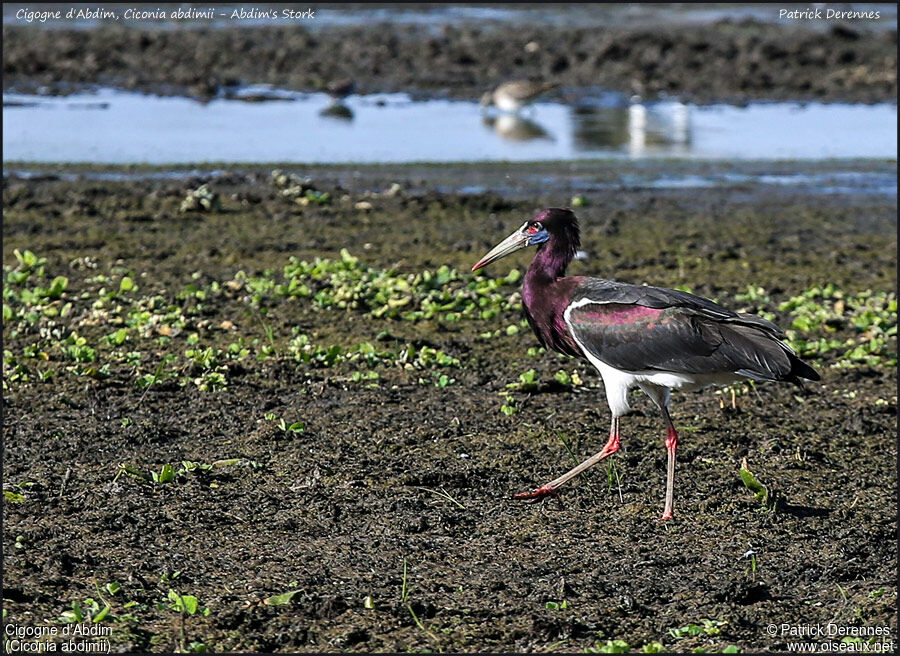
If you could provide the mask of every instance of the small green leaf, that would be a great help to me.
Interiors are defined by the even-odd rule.
[[[25,501],[25,498],[22,494],[10,491],[4,490],[3,492],[4,498],[7,502],[12,503],[21,503]]]
[[[630,649],[628,643],[619,639],[607,640],[606,644],[598,648],[599,653],[628,653]]]
[[[104,609],[99,612],[98,614],[93,617],[92,621],[95,623],[101,622],[108,614],[110,610],[110,605],[105,605]]]
[[[301,591],[299,589],[272,596],[264,600],[264,604],[269,605],[284,605],[290,603],[293,597]]]
[[[195,596],[189,595],[185,595],[181,597],[184,611],[188,614],[193,615],[197,612],[198,600]]]
[[[175,476],[174,468],[170,465],[167,464],[162,467],[160,472],[157,478],[157,482],[162,483],[166,483],[174,480]]]
[[[743,458],[740,470],[740,476],[742,481],[747,489],[754,493],[757,501],[761,503],[765,503],[768,493],[767,489],[760,483],[749,469],[746,458]]]

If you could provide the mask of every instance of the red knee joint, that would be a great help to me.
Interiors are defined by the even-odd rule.
[[[678,435],[674,429],[668,429],[665,444],[667,449],[674,450],[677,446]]]

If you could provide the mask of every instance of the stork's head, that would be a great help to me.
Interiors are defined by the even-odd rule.
[[[561,246],[570,254],[569,260],[576,251],[580,244],[578,221],[571,209],[549,208],[538,213],[491,250],[474,265],[473,271],[480,269],[490,263],[528,246],[540,245],[552,240]]]

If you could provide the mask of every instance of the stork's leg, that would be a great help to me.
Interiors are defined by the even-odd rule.
[[[674,482],[675,466],[677,443],[678,436],[666,406],[662,406],[661,409],[667,425],[667,435],[665,443],[668,457],[667,468],[667,478],[664,510],[661,520],[667,520],[672,518],[674,509]]]
[[[561,476],[546,484],[534,490],[515,494],[514,498],[518,499],[535,500],[547,495],[554,494],[555,490],[572,478],[619,450],[620,446],[618,417],[613,416],[609,439],[601,451],[586,460]]]

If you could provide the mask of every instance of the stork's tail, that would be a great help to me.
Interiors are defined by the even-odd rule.
[[[784,334],[771,323],[756,317],[759,321],[749,322],[744,314],[742,323],[729,323],[722,326],[722,334],[729,359],[740,367],[737,373],[755,380],[782,381],[800,384],[801,379],[816,381],[820,380],[819,374],[809,365],[799,358],[793,350],[783,340]]]

